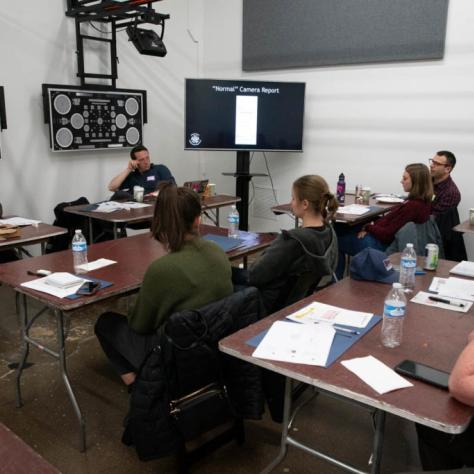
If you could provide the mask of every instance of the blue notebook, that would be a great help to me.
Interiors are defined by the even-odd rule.
[[[236,238],[232,238],[225,236],[213,234],[207,234],[202,237],[203,239],[214,242],[222,248],[226,252],[233,249],[238,247],[245,243],[245,240]]]
[[[334,362],[346,351],[365,334],[381,321],[382,317],[380,316],[374,315],[365,328],[360,328],[342,325],[337,325],[340,327],[360,331],[360,334],[355,334],[348,337],[336,332],[331,347],[325,367],[326,368],[330,366]],[[265,330],[245,342],[246,344],[253,347],[257,347],[266,334],[268,330]],[[293,322],[297,325],[302,323]],[[294,321],[286,320],[292,322]]]
[[[87,276],[88,277],[83,277],[84,279],[96,282],[98,282],[100,285],[98,289],[100,290],[101,289],[106,288],[112,285],[114,283],[103,280]],[[87,295],[72,294],[65,297],[72,300],[73,300],[78,298],[82,296],[86,296],[87,298]]]

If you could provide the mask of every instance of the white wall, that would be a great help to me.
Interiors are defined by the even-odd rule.
[[[220,192],[234,192],[234,179],[221,176],[221,172],[235,169],[235,154],[227,152],[184,152],[183,147],[183,94],[185,77],[241,78],[307,82],[304,153],[267,153],[271,173],[281,202],[288,200],[292,180],[305,173],[322,174],[333,188],[341,170],[345,173],[349,189],[357,183],[369,185],[375,190],[391,192],[400,191],[399,179],[403,168],[409,162],[425,162],[439,149],[451,149],[458,157],[458,165],[452,174],[462,193],[460,209],[461,219],[466,219],[469,207],[474,207],[474,188],[471,184],[474,173],[474,37],[471,30],[474,19],[474,2],[469,0],[450,1],[445,56],[443,60],[402,63],[329,67],[246,74],[241,71],[241,38],[242,0],[165,0],[154,4],[157,11],[172,15],[166,25],[165,42],[168,49],[168,56],[162,59],[139,55],[123,33],[119,34],[118,55],[120,59],[118,87],[147,89],[148,93],[149,124],[145,126],[145,142],[149,147],[154,161],[167,164],[180,182],[200,176],[211,177]],[[52,209],[56,203],[84,195],[92,201],[108,197],[107,182],[126,165],[127,151],[56,153],[49,151],[47,126],[42,123],[41,83],[77,84],[76,71],[74,21],[64,15],[65,1],[48,1],[22,0],[22,2],[0,2],[0,84],[5,86],[8,122],[8,129],[1,134],[3,158],[0,162],[0,199],[7,211],[52,222]],[[255,229],[276,229],[291,225],[288,219],[271,220],[253,218],[250,225]],[[256,153],[252,162],[252,171],[265,171],[262,153]],[[472,259],[474,255],[474,238],[466,237]],[[256,179],[256,186],[269,187],[268,179]]]
[[[2,158],[0,162],[0,199],[6,212],[38,218],[50,223],[54,220],[52,209],[58,202],[71,200],[83,195],[92,201],[107,198],[111,193],[107,191],[107,185],[111,178],[127,165],[129,150],[118,150],[54,153],[49,150],[48,127],[43,122],[43,109],[41,91],[41,83],[78,85],[74,20],[65,16],[66,0],[52,1],[23,0],[19,2],[0,2],[0,85],[5,86],[8,127],[0,136],[2,143]],[[199,43],[194,43],[188,31],[199,40],[202,33],[202,13],[201,0],[178,2],[166,0],[155,4],[157,11],[170,14],[171,18],[166,24],[164,41],[169,53],[164,59],[140,55],[127,39],[126,31],[118,34],[118,54],[119,58],[117,87],[146,89],[148,93],[148,122],[144,131],[144,140],[155,163],[163,163],[170,167],[178,181],[200,175],[200,153],[186,154],[183,149],[183,110],[184,78],[199,76]],[[86,50],[86,62],[92,67],[86,71],[107,73],[108,53],[100,55]]]
[[[260,73],[243,73],[241,69],[242,15],[241,1],[205,0],[204,58],[204,75],[209,77],[258,79],[292,81],[305,81],[307,85],[305,120],[304,154],[277,153],[267,154],[271,172],[281,201],[288,199],[292,180],[305,173],[322,174],[334,190],[339,172],[345,172],[348,188],[352,188],[358,183],[369,185],[374,191],[401,192],[400,179],[404,165],[413,162],[427,162],[436,150],[447,149],[454,152],[459,162],[452,175],[462,192],[462,200],[459,208],[462,221],[467,218],[469,208],[474,206],[474,59],[474,36],[471,31],[474,20],[474,2],[470,0],[450,1],[444,60],[370,65],[360,65],[284,70]],[[232,158],[223,154],[217,157],[208,153],[206,157],[216,170],[224,159],[227,167]],[[253,226],[260,228],[277,228],[289,222],[253,220]],[[252,165],[252,171],[265,171],[262,153],[257,153]],[[465,237],[471,249],[470,256],[474,257],[474,237]],[[260,179],[256,183],[269,186],[268,180]]]

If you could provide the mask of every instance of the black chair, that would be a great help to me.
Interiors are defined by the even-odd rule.
[[[460,223],[459,213],[457,208],[452,208],[436,216],[436,222],[440,231],[443,243],[445,258],[448,260],[458,261],[467,260],[467,255],[463,235],[462,233],[453,230],[453,227]]]
[[[263,399],[260,368],[222,353],[218,350],[218,340],[257,320],[262,316],[263,309],[257,288],[251,287],[194,311],[184,311],[173,314],[158,332],[156,345],[145,361],[138,374],[131,397],[128,422],[123,438],[125,444],[134,445],[141,460],[148,460],[173,454],[178,456],[179,472],[184,473],[192,462],[224,443],[236,438],[238,444],[244,441],[243,419],[260,419],[263,412]],[[192,450],[188,449],[191,443],[199,446]]]

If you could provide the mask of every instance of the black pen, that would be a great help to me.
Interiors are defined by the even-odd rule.
[[[428,298],[432,301],[443,303],[463,308],[465,307],[465,304],[456,302],[446,299],[434,296],[429,296]]]

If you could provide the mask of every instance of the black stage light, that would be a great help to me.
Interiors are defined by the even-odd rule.
[[[155,31],[139,28],[134,25],[127,26],[127,32],[129,39],[134,45],[140,54],[163,57],[168,53],[162,39]]]

